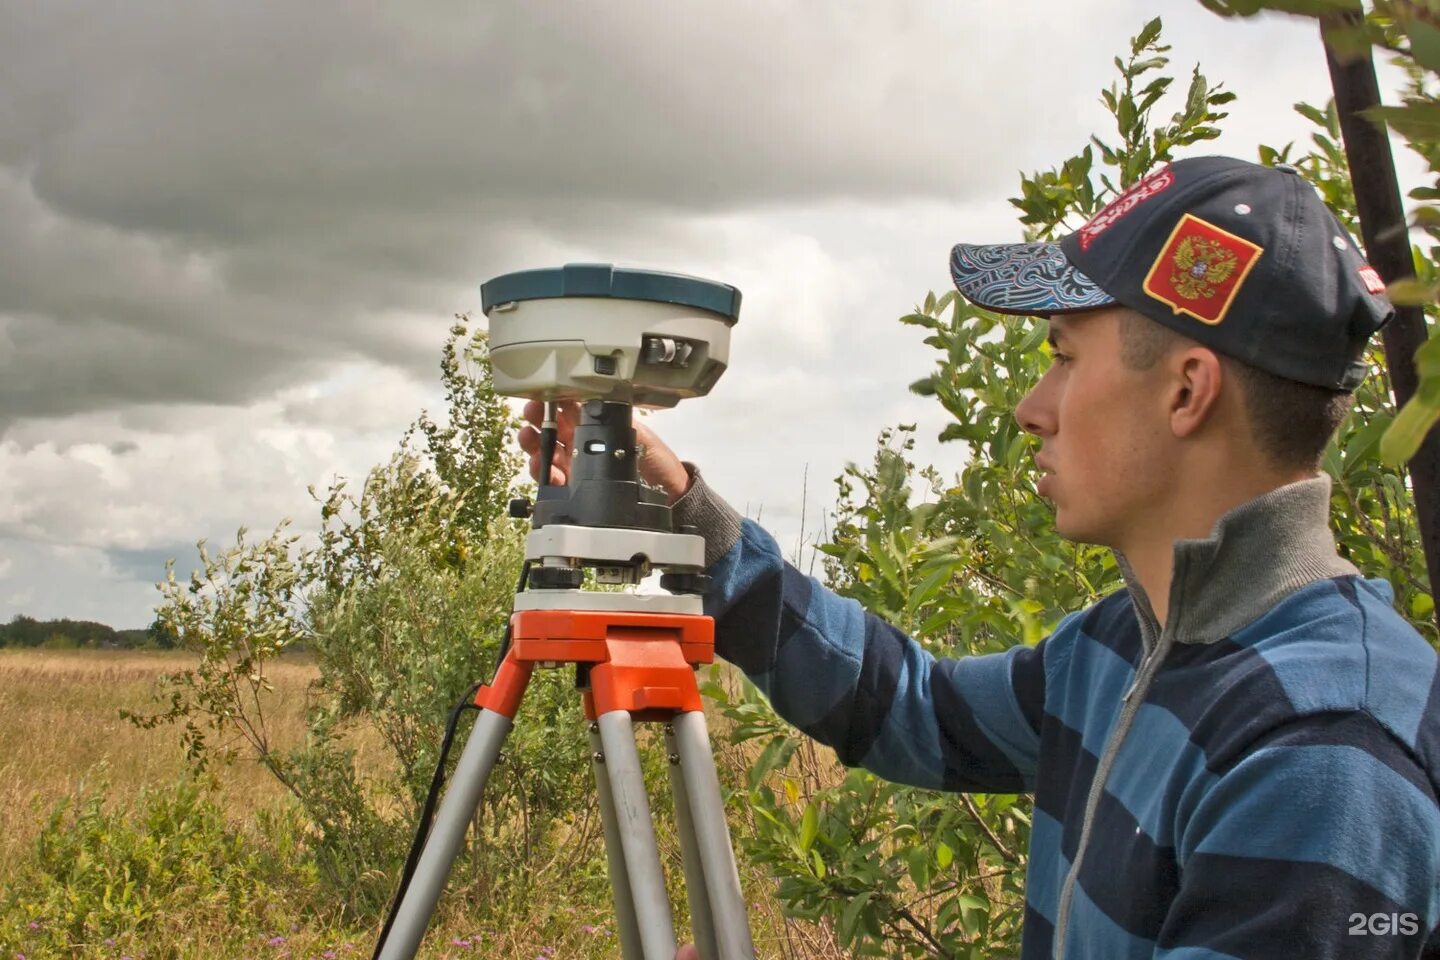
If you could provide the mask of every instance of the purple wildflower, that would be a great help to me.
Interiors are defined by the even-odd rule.
[[[332,950],[328,950],[322,953],[322,960],[336,960],[337,956],[336,952]]]
[[[280,935],[276,935],[267,940],[267,944],[270,946],[275,947],[283,946],[288,941],[285,937]]]
[[[580,929],[583,933],[587,934],[591,934],[595,933],[597,928],[595,926],[588,924],[583,924]]]
[[[36,930],[40,929],[40,925],[38,921],[31,920],[28,924],[28,929],[32,930]]]
[[[452,946],[467,948],[471,946],[471,941],[468,939],[460,939],[458,938],[451,941]]]
[[[115,940],[112,938],[106,938],[103,942],[105,946],[109,947],[113,947],[115,944]]]

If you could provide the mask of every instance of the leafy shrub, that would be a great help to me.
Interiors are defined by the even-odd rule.
[[[57,632],[49,635],[40,645],[40,649],[51,650],[76,650],[80,648],[80,642],[72,636]]]
[[[443,424],[422,413],[388,462],[372,470],[354,493],[341,481],[317,495],[322,523],[318,546],[303,550],[284,524],[263,541],[248,543],[243,529],[233,548],[215,555],[200,546],[204,569],[182,583],[171,572],[161,587],[160,627],[202,656],[199,666],[167,677],[157,712],[132,718],[140,725],[177,724],[196,768],[248,754],[291,792],[312,828],[307,848],[330,898],[355,920],[371,922],[389,902],[433,770],[446,715],[471,685],[493,675],[523,556],[523,529],[504,514],[521,458],[513,448],[514,419],[493,389],[483,332],[471,333],[462,318],[452,329],[440,363],[450,414]],[[470,909],[482,916],[544,880],[543,872],[597,853],[595,844],[566,845],[567,835],[554,827],[575,812],[590,778],[578,699],[567,676],[544,670],[532,681],[517,728],[488,786],[477,820],[486,843],[469,864],[457,865],[457,886]],[[306,741],[295,749],[277,750],[266,705],[268,665],[286,650],[309,650],[320,673],[310,692]],[[358,770],[352,743],[362,729],[383,743],[387,757],[379,770]]]
[[[295,822],[272,816],[260,817],[261,839],[252,838],[228,825],[203,780],[188,777],[167,788],[149,788],[125,805],[106,804],[104,773],[96,781],[55,805],[13,887],[0,896],[0,948],[30,956],[116,956],[122,953],[157,958],[176,956],[187,943],[192,945],[210,924],[230,936],[247,931],[258,933],[289,925],[297,898],[315,890],[316,872],[296,856],[297,832]],[[183,916],[185,929],[175,924]]]

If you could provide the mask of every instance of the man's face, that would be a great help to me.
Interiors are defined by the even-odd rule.
[[[1148,372],[1129,369],[1121,360],[1121,319],[1127,308],[1111,307],[1052,318],[1049,339],[1055,355],[1051,366],[1015,410],[1019,426],[1042,440],[1035,460],[1044,472],[1037,491],[1055,504],[1057,533],[1068,539],[1123,548],[1131,532],[1165,509],[1163,498],[1170,484],[1172,449],[1163,387],[1165,364],[1161,362]]]

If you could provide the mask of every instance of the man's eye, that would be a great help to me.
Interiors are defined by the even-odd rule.
[[[1071,362],[1071,357],[1067,354],[1056,351],[1052,353],[1053,361],[1058,364],[1065,365]]]

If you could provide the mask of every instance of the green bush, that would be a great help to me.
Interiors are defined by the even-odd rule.
[[[296,855],[297,831],[294,821],[268,815],[259,818],[260,840],[232,828],[209,795],[211,788],[197,778],[185,778],[169,788],[149,788],[125,805],[105,803],[106,783],[102,772],[99,778],[55,806],[10,889],[0,895],[0,949],[31,958],[142,955],[151,960],[177,956],[209,933],[220,932],[228,940],[288,927],[299,904],[316,889],[315,871]]]
[[[70,635],[56,632],[49,635],[40,645],[40,649],[51,650],[76,650],[80,648],[81,644],[76,638]]]
[[[513,441],[514,420],[492,386],[484,335],[459,322],[452,328],[440,365],[450,411],[442,424],[422,412],[389,462],[374,468],[353,493],[342,480],[317,497],[322,525],[318,546],[304,550],[283,525],[261,542],[248,542],[243,529],[233,548],[215,555],[201,545],[203,568],[186,583],[167,576],[156,630],[201,655],[200,665],[167,678],[156,712],[132,717],[139,725],[178,724],[195,768],[249,754],[291,792],[311,828],[306,848],[329,898],[349,923],[372,923],[388,904],[435,765],[446,715],[472,684],[493,677],[523,555],[524,528],[504,515],[521,462]],[[598,854],[598,846],[559,827],[580,808],[590,779],[579,700],[569,675],[542,670],[530,685],[521,720],[486,791],[477,822],[482,843],[456,866],[453,893],[478,920],[528,896],[534,884],[564,882],[557,872]],[[284,652],[298,647],[311,652],[320,673],[310,692],[305,741],[296,749],[277,750],[265,704],[268,665]],[[358,771],[351,743],[356,730],[370,731],[385,745],[388,760],[381,771]]]

